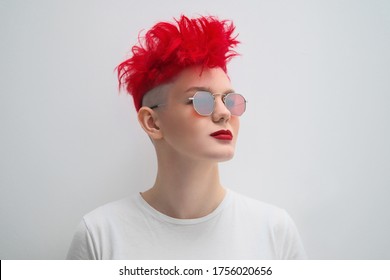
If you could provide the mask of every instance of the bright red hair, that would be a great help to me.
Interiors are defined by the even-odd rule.
[[[126,88],[127,92],[133,96],[135,106],[137,111],[141,108],[143,95],[155,87],[168,82],[181,71],[188,67],[197,65],[210,68],[219,67],[227,72],[226,64],[230,59],[238,54],[233,49],[239,42],[233,34],[235,27],[231,21],[221,20],[211,16],[190,19],[182,15],[179,20],[175,19],[175,23],[164,22],[160,22],[155,25],[146,33],[144,38],[139,38],[139,44],[132,47],[132,57],[119,64],[117,68],[118,74],[119,86]]]

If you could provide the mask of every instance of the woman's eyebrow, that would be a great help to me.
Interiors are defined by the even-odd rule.
[[[189,88],[185,91],[186,93],[189,92],[202,91],[206,91],[211,92],[211,88],[207,87],[204,87],[194,86]]]
[[[215,94],[211,89],[210,87],[204,87],[194,86],[189,88],[185,91],[186,93],[189,92],[201,91],[205,91]],[[226,94],[235,92],[234,89],[229,89],[225,90],[222,94]]]

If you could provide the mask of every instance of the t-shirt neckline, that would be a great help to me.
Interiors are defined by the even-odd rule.
[[[145,210],[151,215],[157,219],[168,223],[180,225],[192,225],[202,223],[208,221],[212,219],[221,213],[227,206],[231,200],[231,191],[228,189],[224,189],[226,190],[225,195],[223,199],[219,205],[210,213],[205,216],[198,218],[188,219],[184,219],[174,218],[163,213],[162,213],[154,208],[146,202],[140,193],[137,194],[137,201],[140,207]]]

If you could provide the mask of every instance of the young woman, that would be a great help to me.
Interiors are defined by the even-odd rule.
[[[292,220],[284,210],[240,195],[222,186],[219,179],[218,163],[233,158],[239,130],[239,118],[245,112],[246,102],[243,96],[235,92],[227,73],[226,63],[237,53],[232,49],[239,43],[233,35],[234,27],[233,22],[220,20],[214,17],[203,17],[191,19],[182,16],[173,23],[160,22],[147,32],[143,41],[132,48],[133,56],[118,66],[119,81],[133,97],[140,124],[151,140],[157,153],[158,171],[154,185],[143,192],[103,206],[85,215],[76,232],[68,254],[68,259],[295,259],[304,258],[305,254],[297,231]]]

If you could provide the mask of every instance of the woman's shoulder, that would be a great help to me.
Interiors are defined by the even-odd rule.
[[[285,209],[267,202],[246,195],[231,191],[231,206],[236,215],[241,217],[245,217],[244,220],[251,221],[256,224],[258,223],[263,225],[267,224],[269,226],[273,228],[285,227],[289,227],[293,222],[289,214]]]
[[[94,224],[108,222],[113,222],[117,220],[121,220],[124,217],[131,217],[137,215],[137,212],[139,212],[139,208],[137,204],[137,195],[130,195],[125,197],[102,205],[98,207],[84,215],[83,219],[84,219],[85,223],[90,224]]]

